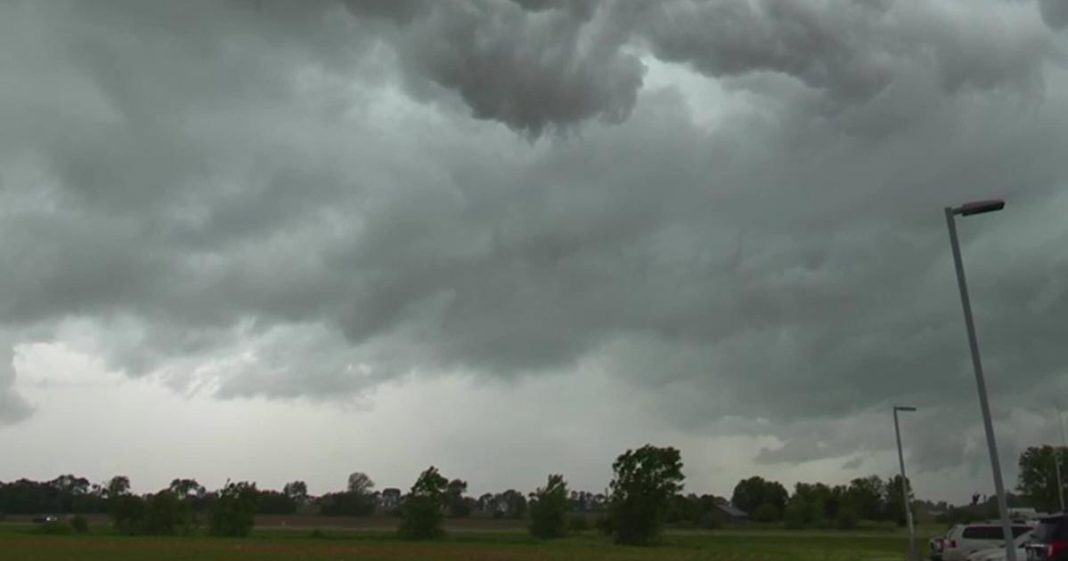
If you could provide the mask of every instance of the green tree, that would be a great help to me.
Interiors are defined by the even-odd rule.
[[[805,527],[809,521],[809,514],[808,507],[803,500],[795,495],[789,500],[785,509],[783,518],[785,526],[790,529],[800,529]]]
[[[432,539],[438,537],[442,534],[441,524],[443,517],[442,511],[445,507],[446,491],[448,480],[440,474],[436,468],[431,466],[421,474],[412,487],[403,508],[402,521],[399,531],[402,536],[411,539]]]
[[[146,508],[146,501],[140,497],[129,494],[121,494],[110,497],[110,512],[115,528],[120,534],[133,535],[142,533],[143,524]]]
[[[780,518],[780,512],[772,503],[764,503],[754,511],[752,515],[751,514],[752,519],[758,522],[774,522]]]
[[[345,491],[336,493],[328,493],[320,497],[321,514],[325,516],[373,516],[376,506],[376,501],[372,490],[376,484],[367,475],[361,472],[355,472],[349,475]]]
[[[375,484],[371,478],[364,473],[360,472],[355,472],[351,474],[350,473],[347,484],[347,492],[354,493],[361,495],[369,495],[374,488]]]
[[[234,483],[227,481],[226,485],[219,491],[217,499],[213,502],[209,528],[211,535],[223,537],[247,537],[254,527],[257,508],[258,491],[255,484],[246,482]]]
[[[826,507],[831,491],[826,485],[803,483],[798,482],[795,486],[795,491],[788,502],[784,515],[784,519],[789,527],[796,528],[820,525],[826,518]]]
[[[822,483],[797,483],[795,487],[794,498],[802,508],[803,517],[807,525],[819,524],[826,520],[832,520],[836,518],[839,507],[841,490],[833,489]]]
[[[901,475],[895,475],[887,481],[885,491],[885,519],[894,521],[900,526],[904,526],[907,521],[902,490],[903,483]],[[907,489],[909,501],[910,505],[914,498],[909,480],[904,480],[904,488]]]
[[[189,533],[192,526],[192,514],[190,506],[169,490],[162,490],[147,498],[141,519],[135,523],[135,529],[134,533],[148,535],[172,535],[178,533]]]
[[[446,498],[447,506],[450,516],[460,518],[470,516],[471,509],[465,500],[464,495],[468,487],[467,482],[459,479],[453,479],[447,484],[446,491]]]
[[[206,491],[204,487],[198,483],[195,479],[173,479],[168,489],[181,499],[190,499],[204,496]]]
[[[850,505],[844,505],[839,509],[835,518],[836,525],[839,529],[846,530],[854,529],[858,526],[859,518],[855,508]]]
[[[567,515],[569,507],[567,487],[562,475],[554,474],[548,476],[547,485],[543,488],[539,488],[531,495],[530,508],[531,517],[530,532],[533,536],[544,539],[550,539],[563,537],[566,531]]]
[[[1019,472],[1017,486],[1017,490],[1031,506],[1040,511],[1051,512],[1059,510],[1060,506],[1056,476],[1056,462],[1059,458],[1062,471],[1062,478],[1068,480],[1068,449],[1044,445],[1039,447],[1029,447],[1021,455],[1019,459]],[[1068,485],[1064,490],[1068,494]]]
[[[106,484],[105,495],[109,500],[113,500],[120,496],[127,495],[130,491],[130,479],[126,476],[119,475],[111,478]]]
[[[523,494],[513,489],[509,489],[494,498],[494,505],[503,505],[503,512],[500,510],[495,510],[494,515],[496,517],[504,516],[515,519],[521,519],[525,517],[527,510],[527,501]]]
[[[303,505],[307,503],[308,499],[308,492],[306,483],[300,480],[285,484],[282,492],[293,501],[297,505]]]
[[[779,519],[786,505],[788,498],[788,492],[779,482],[767,481],[758,476],[753,476],[738,483],[734,489],[731,500],[734,506],[754,516],[758,508],[768,504],[775,509],[774,521]],[[765,509],[763,514],[767,515],[772,511]]]
[[[637,545],[650,544],[659,536],[671,498],[681,490],[683,485],[682,463],[679,451],[671,447],[662,448],[647,445],[635,450],[628,450],[613,463],[614,477],[610,484],[610,493],[608,513],[610,526],[618,543]]]
[[[851,481],[845,492],[844,501],[855,509],[860,518],[867,520],[880,520],[884,514],[883,501],[885,494],[885,483],[877,476],[873,475],[865,478],[858,478]]]

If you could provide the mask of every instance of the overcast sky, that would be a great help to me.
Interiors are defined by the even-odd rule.
[[[1016,457],[1025,446],[1058,441],[1055,411],[1068,386],[1068,4],[1062,0],[434,0],[6,0],[0,11],[0,480],[74,472],[98,481],[123,472],[144,492],[182,475],[216,487],[228,477],[271,487],[304,478],[315,493],[342,488],[349,472],[365,471],[382,486],[406,487],[430,463],[479,492],[537,486],[549,472],[562,472],[577,489],[602,490],[616,454],[647,442],[681,447],[689,491],[727,494],[747,475],[835,483],[896,470],[891,404],[918,406],[902,423],[907,457],[920,498],[963,500],[973,492],[990,493],[991,480],[942,209],[971,199],[1005,197],[1006,211],[961,221],[961,235],[1006,474],[1014,483]]]

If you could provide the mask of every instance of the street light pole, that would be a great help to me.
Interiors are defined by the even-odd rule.
[[[1060,512],[1065,512],[1065,500],[1063,488],[1061,466],[1060,458],[1061,452],[1059,448],[1055,446],[1052,447],[1053,452],[1057,491],[1058,498],[1059,500]],[[1063,425],[1061,425],[1060,412],[1057,410],[1058,425],[1061,426],[1062,441],[1064,437],[1063,430]]]
[[[969,296],[963,267],[955,220],[956,215],[968,216],[1001,210],[1004,206],[1004,201],[981,201],[963,205],[957,208],[945,207],[945,213],[969,343],[971,355],[992,469],[995,488],[1005,543],[1007,561],[1017,561],[1015,544],[1010,521],[998,455],[985,382]]]
[[[1065,513],[1065,504],[1064,489],[1061,477],[1061,459],[1063,450],[1068,448],[1068,436],[1066,438],[1062,414],[1059,407],[1056,409],[1058,425],[1062,440],[1062,450],[1055,449],[1055,454],[1058,479],[1058,495],[1060,500],[1061,512]]]
[[[910,561],[918,561],[918,554],[916,544],[916,537],[914,524],[909,497],[909,486],[904,463],[898,416],[898,411],[911,412],[917,411],[915,407],[899,406],[894,406],[893,411],[894,423],[901,474],[901,482],[904,506],[909,534],[909,557]]]

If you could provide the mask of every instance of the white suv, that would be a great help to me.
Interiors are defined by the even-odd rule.
[[[1004,543],[1003,533],[1000,522],[982,522],[954,526],[945,537],[943,543],[942,557],[943,561],[965,561],[972,552],[1002,547]],[[1014,522],[1012,528],[1015,543],[1018,549],[1029,540],[1033,525]]]

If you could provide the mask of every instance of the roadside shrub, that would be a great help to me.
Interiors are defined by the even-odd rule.
[[[74,532],[79,534],[83,534],[88,533],[89,529],[89,525],[88,520],[85,516],[78,515],[70,519],[70,525]]]
[[[595,524],[596,529],[604,536],[608,537],[614,535],[615,528],[612,519],[606,515],[601,515],[596,519]]]
[[[845,530],[851,530],[856,529],[859,523],[859,516],[854,508],[848,506],[844,506],[839,509],[836,519],[836,525],[838,529]]]
[[[589,530],[590,524],[585,516],[577,515],[569,518],[568,523],[568,531],[574,534],[580,534]]]
[[[34,529],[35,533],[46,535],[69,535],[74,533],[74,530],[70,524],[64,521],[56,520],[50,520],[39,525]]]

